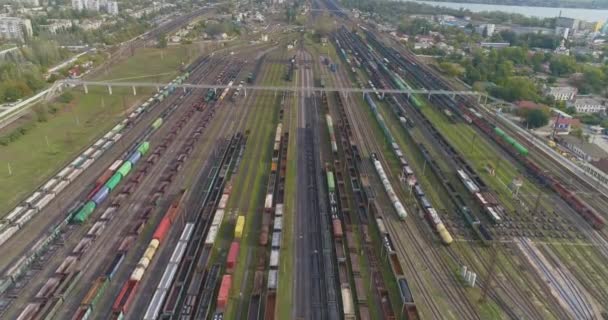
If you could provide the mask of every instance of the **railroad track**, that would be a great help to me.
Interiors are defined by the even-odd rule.
[[[479,316],[474,308],[467,299],[463,305],[462,297],[465,297],[464,289],[460,288],[461,285],[452,279],[446,278],[445,274],[450,274],[451,270],[439,256],[435,250],[431,249],[433,259],[439,259],[432,262],[428,255],[429,249],[425,250],[419,242],[418,237],[414,236],[411,226],[406,223],[404,228],[401,224],[394,221],[394,216],[385,215],[385,220],[389,222],[388,226],[391,231],[391,235],[395,236],[401,241],[396,241],[396,246],[398,250],[408,263],[409,266],[414,266],[414,262],[412,261],[408,252],[403,245],[402,241],[414,244],[418,253],[427,266],[434,277],[439,280],[439,284],[447,295],[455,310],[459,313],[461,318],[472,319],[479,319]],[[347,108],[351,113],[350,118],[356,121],[354,126],[355,131],[359,138],[363,143],[364,149],[368,154],[374,152],[378,157],[386,168],[390,168],[385,160],[379,147],[372,141],[373,131],[368,127],[365,114],[361,114],[358,107]],[[429,307],[434,318],[440,319],[444,318],[439,308],[436,304],[428,291],[424,300],[433,301]],[[411,270],[415,280],[419,285],[418,289],[422,292],[425,292],[424,280],[420,276],[413,268]],[[374,173],[370,163],[366,161],[363,165],[367,172]],[[338,77],[341,84],[346,84],[342,77]],[[402,229],[407,230],[407,239],[403,234]],[[448,286],[444,280],[452,281]],[[440,269],[436,268],[436,264],[440,266]],[[452,291],[455,287],[457,292]],[[341,75],[340,69],[337,73]]]
[[[320,146],[317,129],[318,125],[317,116],[318,112],[317,97],[313,94],[304,91],[299,97],[298,114],[298,144],[304,147],[303,152],[298,152],[298,158],[297,175],[307,183],[304,193],[300,190],[303,186],[299,187],[296,210],[296,224],[301,228],[296,243],[296,282],[295,291],[296,307],[292,316],[298,318],[302,317],[308,319],[337,319],[339,307],[335,301],[328,301],[327,297],[337,296],[328,292],[330,285],[335,289],[335,284],[327,283],[329,276],[326,272],[326,268],[333,263],[326,258],[326,249],[330,244],[326,243],[325,233],[329,232],[327,225],[320,220],[325,210],[322,188],[322,179],[319,156],[315,146]],[[299,79],[299,84],[304,87],[313,87],[312,69],[303,68],[300,64]],[[299,65],[301,60],[311,61],[311,55],[300,48],[297,55]],[[305,111],[307,107],[314,109],[311,111]]]
[[[605,266],[597,264],[590,256],[586,250],[576,250],[576,247],[568,244],[561,245],[561,246],[568,256],[576,261],[578,269],[577,268],[569,267],[568,269],[572,274],[576,274],[576,278],[582,285],[593,297],[599,303],[604,306],[608,306],[608,293],[606,290],[608,286],[605,275]]]
[[[72,245],[72,246],[77,244],[73,241],[77,241],[76,239],[84,237],[84,228],[79,228],[74,225],[68,225],[68,227],[63,230],[61,238],[59,242],[52,246],[50,252],[48,252],[43,256],[41,258],[44,262],[38,265],[38,269],[34,274],[30,273],[27,280],[26,278],[26,284],[30,280],[35,280],[32,276],[40,275],[42,270],[41,266],[48,267],[49,262],[48,259],[52,258],[56,258],[56,254],[64,251],[65,255],[70,253],[64,250],[69,249],[62,244]],[[13,291],[8,294],[13,295],[18,295],[22,298],[28,295],[20,291],[24,289],[23,285],[19,289],[19,294]],[[87,191],[82,193],[81,198],[90,191],[88,190],[84,190]],[[47,275],[50,270],[47,270]]]
[[[527,297],[527,293],[516,285],[512,285],[508,286],[501,284],[500,285],[501,288],[507,296],[521,306],[526,306],[525,310],[529,314],[535,317],[539,317],[540,314],[537,311],[534,305],[530,304],[526,297]],[[517,316],[510,310],[509,305],[505,304],[500,297],[496,294],[492,294],[491,296],[495,302],[502,306],[506,313],[510,315],[511,317],[516,318]],[[451,256],[453,260],[457,263],[460,261],[459,257],[454,254],[453,250],[446,249],[447,253]],[[413,115],[418,116],[417,110],[414,109],[411,113],[408,110],[407,114],[411,116]],[[426,138],[432,141],[436,138],[431,135],[426,134]],[[419,118],[423,115],[420,115],[420,117],[416,117],[418,123],[425,123]],[[403,98],[400,104],[408,104]],[[478,252],[474,249],[475,254],[480,258],[481,258]],[[467,167],[466,162],[463,166]],[[385,81],[389,82],[388,80]]]
[[[134,177],[139,176],[145,171],[149,174],[142,181],[131,183],[131,186],[136,185],[137,191],[128,194],[127,198],[141,199],[151,197],[151,192],[146,196],[146,190],[150,190],[150,186],[155,186],[166,173],[170,165],[174,161],[169,161],[169,156],[173,153],[177,153],[187,141],[183,137],[188,136],[196,126],[198,121],[190,122],[192,118],[201,120],[205,115],[193,116],[189,113],[194,109],[183,108],[182,117],[178,119],[171,118],[168,122],[173,126],[170,134],[174,137],[164,141],[167,151],[163,155],[151,164],[150,162],[139,165],[133,174],[129,176],[129,180],[133,181]],[[100,247],[101,243],[106,244],[114,234],[103,233],[101,237],[94,246],[98,247],[93,255],[91,250],[85,253],[84,257],[80,261],[81,268],[87,272],[93,269],[95,264],[104,261],[100,256],[104,256],[103,252],[112,247],[105,245]],[[80,234],[81,238],[84,234],[79,229],[71,225],[70,232],[64,235],[63,239],[67,246],[68,252],[76,246],[76,242],[70,239]],[[129,215],[133,215],[145,206],[142,202],[136,201],[127,209]],[[120,206],[115,200],[109,205],[105,205],[98,208],[97,213],[109,208],[112,205]],[[185,99],[184,103],[189,105],[197,99],[196,94]],[[125,225],[121,223],[118,228],[113,230],[117,233],[124,229]],[[114,200],[123,194],[113,194]],[[159,135],[167,131],[165,126],[163,130],[159,131]],[[149,207],[143,210],[154,210]],[[88,219],[92,219],[96,216],[95,214]],[[124,191],[128,186],[123,186]],[[119,223],[115,219],[114,224]]]

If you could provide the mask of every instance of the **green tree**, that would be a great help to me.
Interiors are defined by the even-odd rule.
[[[418,18],[406,21],[398,26],[398,30],[406,34],[413,35],[424,35],[428,33],[433,30],[432,24],[426,19]]]
[[[549,67],[553,75],[560,76],[568,75],[576,71],[577,67],[576,61],[573,57],[562,55],[555,55],[551,58]]]
[[[167,37],[163,34],[162,34],[158,36],[157,41],[157,47],[160,48],[166,48],[167,46]]]
[[[547,124],[549,119],[549,118],[546,113],[539,109],[536,109],[529,111],[526,117],[526,123],[529,128],[536,128],[541,127]]]
[[[447,74],[452,77],[459,77],[463,75],[464,73],[464,69],[458,65],[454,63],[446,62],[441,62],[439,66],[443,72]]]
[[[66,91],[58,97],[58,101],[66,104],[72,101],[74,97],[72,93],[68,91]]]
[[[585,66],[583,71],[583,75],[584,85],[588,87],[591,92],[599,93],[605,89],[607,84],[608,84],[606,80],[606,76],[603,71],[599,68],[591,66]]]

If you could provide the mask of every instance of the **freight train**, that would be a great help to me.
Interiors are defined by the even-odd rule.
[[[129,278],[123,285],[119,293],[112,306],[112,317],[116,319],[123,319],[136,295],[137,289],[149,266],[176,219],[181,212],[181,205],[184,192],[172,204],[163,217],[153,233],[152,239],[134,269]]]
[[[10,212],[0,222],[0,246],[9,239],[40,211],[44,208],[62,191],[107,150],[121,138],[126,128],[145,112],[149,110],[154,104],[163,100],[165,95],[169,93],[169,86],[166,86],[162,91],[150,98],[140,106],[133,111],[124,119],[110,130],[102,137],[95,142],[86,150],[30,196]],[[181,83],[189,77],[190,73],[186,72],[172,81],[172,83]],[[152,126],[158,125],[162,124],[162,119],[157,119]]]
[[[101,203],[106,200],[110,192],[115,189],[118,184],[129,174],[134,166],[139,160],[144,155],[148,152],[150,145],[149,141],[143,141],[137,148],[120,166],[106,182],[97,186],[97,191],[88,198],[88,200],[76,214],[72,217],[72,222],[77,223],[82,223],[88,219],[88,218]]]
[[[605,226],[605,220],[599,212],[586,203],[572,191],[567,188],[561,181],[543,170],[535,163],[527,157],[529,151],[513,138],[509,136],[500,128],[492,124],[478,112],[472,113],[471,108],[475,111],[476,106],[474,102],[466,98],[458,97],[458,102],[450,98],[446,100],[442,98],[435,102],[447,107],[477,127],[521,163],[535,177],[542,183],[550,187],[585,220],[594,228],[600,230]],[[404,57],[395,50],[384,47],[371,32],[366,32],[366,39],[376,47],[381,48],[381,52],[398,63],[411,78],[423,87],[430,89],[441,89],[450,90],[449,86],[441,77],[431,70],[421,67],[414,57],[408,56]]]
[[[326,120],[330,137],[331,149],[334,154],[337,153],[337,146],[335,134],[332,117],[331,116],[330,114],[326,114]]]
[[[373,163],[377,173],[381,179],[382,183],[387,194],[393,206],[396,211],[399,218],[404,220],[408,214],[401,202],[398,198],[381,164],[376,155],[377,154],[372,154],[371,159]]]
[[[369,94],[364,95],[366,101],[370,107],[385,136],[391,145],[393,151],[400,163],[402,170],[402,174],[406,180],[409,188],[413,187],[417,190],[416,195],[424,212],[428,222],[431,226],[438,234],[444,244],[450,244],[453,240],[450,234],[445,227],[438,214],[427,199],[421,187],[418,183],[413,171],[405,159],[404,155],[379,112],[376,105]]]

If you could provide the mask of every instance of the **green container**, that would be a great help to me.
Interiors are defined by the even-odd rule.
[[[516,141],[513,145],[518,152],[519,153],[524,156],[528,155],[528,150],[523,146],[517,142]]]
[[[124,177],[131,171],[132,167],[132,163],[126,160],[116,172],[119,173]]]
[[[327,180],[328,188],[329,192],[335,192],[335,188],[334,177],[333,172],[329,171],[327,171]]]
[[[164,96],[162,95],[158,95],[157,98],[158,101],[160,102],[164,100]]]
[[[110,190],[110,191],[114,189],[122,179],[123,177],[123,175],[121,173],[117,172],[106,182],[105,186],[109,188]]]
[[[410,99],[412,103],[413,103],[415,107],[419,108],[423,107],[422,106],[420,102],[414,95],[410,95]]]
[[[504,138],[506,142],[507,141],[509,144],[514,145],[518,143],[513,139],[513,138],[509,136],[505,136]]]
[[[137,149],[142,155],[145,155],[148,151],[150,147],[150,143],[147,141],[145,141],[141,143]]]
[[[494,132],[498,135],[502,137],[505,137],[506,135],[506,133],[501,129],[497,127],[495,127],[494,130]]]
[[[161,118],[156,119],[153,123],[152,126],[154,129],[158,129],[163,123],[163,119]]]
[[[78,223],[82,223],[88,219],[88,218],[92,213],[96,207],[96,204],[92,201],[88,201],[75,215],[72,220],[73,222]]]
[[[108,284],[107,277],[106,279],[98,289],[96,294],[91,301],[90,306],[94,309],[96,305],[103,296],[103,294],[104,294]]]

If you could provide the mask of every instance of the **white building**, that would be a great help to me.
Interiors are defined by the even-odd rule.
[[[103,22],[104,21],[98,20],[84,20],[80,25],[80,27],[84,30],[94,30],[98,29],[102,26]]]
[[[19,2],[25,5],[29,6],[36,7],[40,6],[40,4],[39,0],[20,0]]]
[[[476,27],[476,32],[482,35],[484,35],[484,31],[486,33],[485,36],[490,37],[493,35],[496,29],[496,25],[494,24],[482,24]]]
[[[55,33],[65,31],[71,28],[72,26],[72,21],[68,19],[50,19],[47,21],[51,24],[45,25],[40,25],[39,27],[43,30],[49,31],[51,33]]]
[[[81,11],[85,9],[85,1],[83,0],[72,0],[72,9],[77,11]]]
[[[118,3],[117,1],[108,1],[106,4],[106,9],[109,14],[114,15],[118,15],[119,12]]]
[[[88,10],[92,11],[96,11],[96,12],[100,10],[100,1],[98,0],[85,0],[85,9]]]
[[[592,98],[578,98],[570,105],[575,108],[578,113],[597,113],[606,111],[606,105],[602,101]]]
[[[551,96],[557,101],[566,101],[573,100],[575,97],[578,91],[576,88],[567,86],[563,86],[565,87],[549,87],[547,94]]]
[[[113,1],[101,0],[72,0],[72,9],[79,11],[86,10],[98,12],[101,8],[105,8],[109,13],[114,14],[118,14],[118,6],[117,2]]]
[[[85,9],[85,4],[84,0],[72,0],[72,9],[77,11],[81,11]]]
[[[31,22],[29,19],[25,19],[14,17],[0,17],[0,38],[22,40],[27,37],[31,37],[33,33],[32,28]]]

